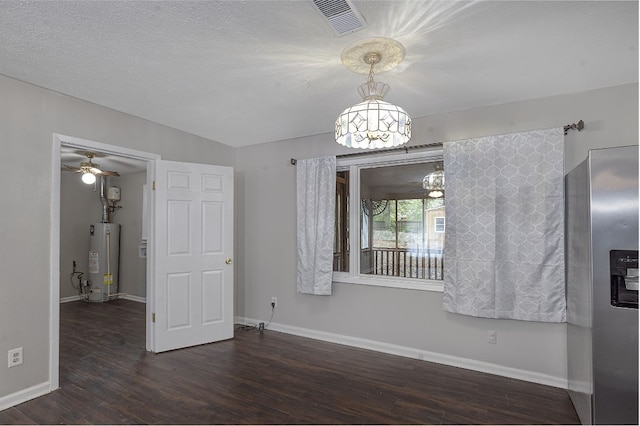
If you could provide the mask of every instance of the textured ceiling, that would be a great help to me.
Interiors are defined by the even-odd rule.
[[[585,1],[491,1],[471,2],[453,1],[381,0],[352,1],[367,21],[367,29],[337,38],[310,0],[284,1],[234,1],[0,1],[0,73],[5,75],[237,147],[332,132],[337,113],[361,100],[355,90],[365,77],[348,70],[339,61],[343,48],[356,40],[371,37],[392,37],[404,45],[407,55],[398,68],[375,76],[392,86],[386,100],[401,106],[414,118],[451,111],[591,89],[638,81],[638,2]]]

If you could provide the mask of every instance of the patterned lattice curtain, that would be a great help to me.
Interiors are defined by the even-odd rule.
[[[333,257],[335,210],[336,176],[336,156],[299,160],[296,167],[297,173],[297,291],[301,293],[320,295],[330,295],[332,291]]]
[[[485,137],[445,143],[443,147],[447,198],[445,204],[447,223],[445,250],[443,307],[446,311],[480,317],[513,319],[549,322],[565,322],[564,238],[563,159],[564,130],[559,128]]]

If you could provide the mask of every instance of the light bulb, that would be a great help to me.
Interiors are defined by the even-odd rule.
[[[90,173],[83,173],[81,180],[86,184],[91,184],[95,183],[96,179],[96,177],[94,174]]]

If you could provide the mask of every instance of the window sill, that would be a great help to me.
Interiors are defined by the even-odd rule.
[[[443,293],[443,285],[442,281],[430,280],[405,279],[373,277],[369,276],[351,276],[346,273],[334,272],[333,275],[333,283],[341,283],[385,287],[406,289],[437,292]]]

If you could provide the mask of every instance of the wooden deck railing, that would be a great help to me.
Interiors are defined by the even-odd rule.
[[[366,273],[374,275],[390,276],[423,279],[438,280],[443,280],[443,257],[442,250],[424,250],[420,251],[401,249],[374,248],[373,250],[368,251],[367,255],[371,255],[371,264],[369,268],[362,266],[362,273]],[[341,254],[334,252],[334,271],[337,271],[340,264]]]
[[[438,280],[443,280],[443,256],[441,250],[436,250],[418,251],[402,249],[391,249],[373,248],[373,274],[378,275],[393,276],[411,278]]]

